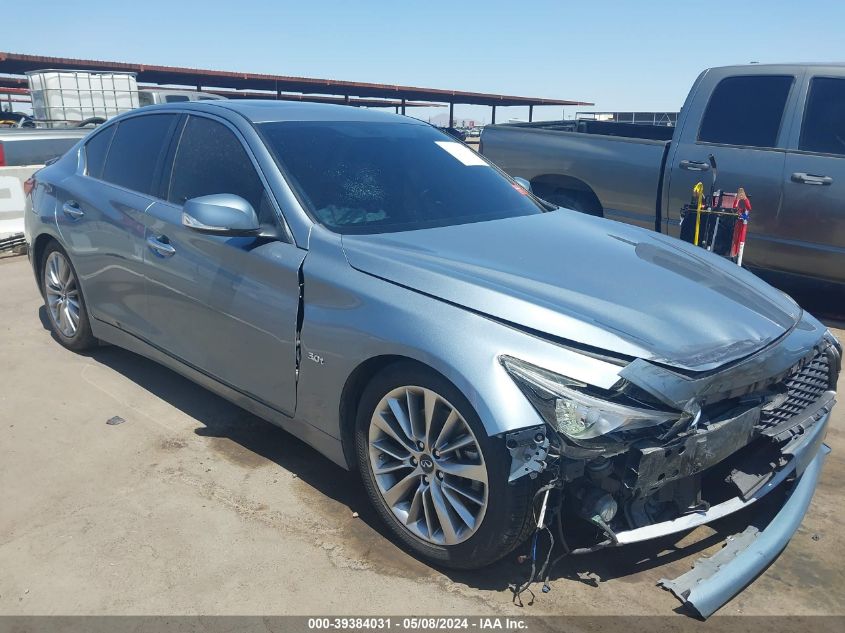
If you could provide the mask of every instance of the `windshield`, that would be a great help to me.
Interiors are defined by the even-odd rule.
[[[308,211],[316,221],[338,233],[373,233],[402,231],[483,221],[541,213],[545,210],[523,189],[509,180],[472,150],[430,126],[417,124],[357,122],[294,121],[259,124],[259,130]]]

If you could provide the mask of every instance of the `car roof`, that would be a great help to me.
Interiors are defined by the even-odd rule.
[[[222,109],[237,113],[254,123],[289,121],[360,121],[426,124],[413,118],[373,109],[342,105],[301,102],[290,102],[270,100],[237,99],[239,100],[214,100],[171,103],[145,107],[146,110],[163,109],[163,107],[214,113]]]

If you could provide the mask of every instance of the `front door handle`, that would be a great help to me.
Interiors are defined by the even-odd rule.
[[[682,169],[690,171],[707,171],[711,168],[709,162],[699,161],[681,160],[678,166]]]
[[[149,248],[159,257],[165,258],[173,256],[177,250],[169,243],[167,236],[154,237],[152,236],[147,238],[146,242]]]
[[[63,213],[70,218],[75,220],[81,218],[84,214],[77,202],[72,200],[68,200],[63,204],[62,209]]]
[[[832,177],[828,176],[823,176],[805,173],[803,172],[796,172],[791,175],[792,181],[797,183],[815,185],[831,185],[833,181]]]

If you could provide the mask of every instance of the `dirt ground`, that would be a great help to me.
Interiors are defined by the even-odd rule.
[[[743,519],[698,529],[680,538],[565,560],[552,576],[552,590],[522,609],[512,604],[508,583],[523,579],[526,570],[515,557],[475,573],[458,573],[434,569],[405,554],[385,533],[369,506],[357,480],[293,437],[150,361],[114,347],[103,347],[86,356],[62,349],[51,337],[26,257],[0,259],[0,614],[371,614],[376,615],[469,614],[529,615],[552,614],[672,614],[680,603],[656,582],[685,572],[696,557],[715,550]],[[833,448],[807,517],[781,557],[719,614],[845,614],[845,539],[842,482],[845,477],[845,406],[836,408],[827,441]],[[120,425],[105,424],[116,415],[126,420]]]

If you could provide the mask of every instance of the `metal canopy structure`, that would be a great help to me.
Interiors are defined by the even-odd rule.
[[[529,119],[533,118],[533,106],[553,106],[594,105],[588,102],[506,95],[325,79],[160,66],[131,63],[39,56],[0,52],[0,73],[8,75],[22,75],[27,72],[46,69],[115,72],[135,72],[139,82],[166,86],[188,86],[211,92],[221,88],[240,91],[262,91],[261,98],[284,98],[302,94],[296,100],[310,100],[303,95],[333,96],[343,103],[353,104],[352,98],[390,100],[394,103],[378,103],[380,107],[392,106],[404,112],[410,101],[450,105],[450,125],[452,124],[454,104],[465,104],[491,106],[495,124],[495,108],[502,106],[528,106]]]
[[[227,90],[206,89],[202,91],[232,99],[275,99],[289,101],[300,101],[371,107],[393,107],[398,108],[403,104],[396,100],[386,100],[351,97],[347,98],[335,96],[294,94],[284,93],[277,95],[266,93]],[[0,95],[6,95],[0,101],[17,102],[30,102],[27,80],[14,77],[0,76]],[[407,102],[405,107],[446,107],[442,104],[424,102]],[[161,87],[154,85],[139,85],[139,89],[155,89]]]

